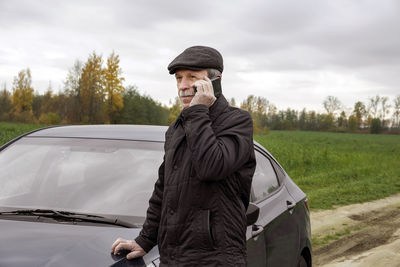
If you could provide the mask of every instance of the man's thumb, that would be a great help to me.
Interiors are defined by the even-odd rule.
[[[134,252],[129,252],[131,253],[127,254],[126,258],[129,260],[135,258],[140,257],[144,255],[144,253],[140,251],[132,251]]]

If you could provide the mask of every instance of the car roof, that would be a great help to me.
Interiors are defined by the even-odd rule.
[[[83,138],[106,139],[131,140],[145,141],[164,142],[165,140],[165,133],[168,128],[167,126],[139,125],[70,125],[68,126],[60,126],[41,129],[27,134],[26,137],[41,137],[64,138]]]
[[[38,129],[26,134],[25,137],[39,137],[62,138],[82,138],[105,139],[130,140],[144,141],[165,142],[165,133],[169,126],[147,125],[135,125],[113,124],[105,124],[103,125],[76,125],[54,126]],[[258,147],[262,147],[257,141],[253,141]]]

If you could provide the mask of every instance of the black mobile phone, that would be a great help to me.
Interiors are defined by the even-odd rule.
[[[214,92],[214,96],[217,97],[222,94],[221,80],[220,77],[216,77],[212,79],[211,80]],[[194,94],[195,92],[196,94],[197,90],[196,86],[193,86],[194,90]]]

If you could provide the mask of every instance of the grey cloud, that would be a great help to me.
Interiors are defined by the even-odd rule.
[[[377,84],[382,92],[394,93],[399,84],[400,60],[400,2],[393,0],[376,2],[372,0],[361,1],[341,0],[335,1],[301,0],[266,1],[262,0],[236,1],[220,1],[206,0],[201,2],[140,0],[136,1],[120,0],[112,1],[54,1],[2,0],[0,4],[0,25],[2,29],[1,44],[20,52],[21,56],[14,60],[6,50],[0,50],[0,64],[4,66],[8,64],[18,65],[22,68],[41,64],[67,72],[77,57],[85,62],[89,53],[95,50],[106,58],[113,49],[120,55],[124,75],[131,81],[138,80],[155,96],[167,79],[166,67],[171,59],[188,46],[198,44],[214,46],[224,54],[227,72],[234,76],[237,72],[250,73],[257,71],[286,74],[288,90],[296,90],[300,87],[313,87],[313,70],[324,70],[336,73],[352,73],[361,80]],[[44,54],[50,51],[62,53],[65,57],[45,59]],[[301,80],[291,77],[291,71],[310,75],[309,79]],[[151,82],[146,86],[145,80],[162,80],[158,83]]]

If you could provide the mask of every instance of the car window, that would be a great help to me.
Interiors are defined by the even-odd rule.
[[[276,172],[279,179],[279,181],[283,181],[286,175],[285,174],[282,168],[273,160],[271,160],[271,161]]]
[[[158,170],[163,158],[163,143],[139,141],[132,141],[97,139],[61,138],[23,138],[0,153],[0,206],[5,207],[55,209],[84,213],[111,214],[145,217],[149,199],[152,193],[155,181],[158,177]]]
[[[252,186],[253,190],[252,201],[257,202],[262,200],[275,191],[279,186],[278,179],[269,159],[256,150],[255,152],[256,156],[256,163],[257,161],[255,173],[253,177]]]

